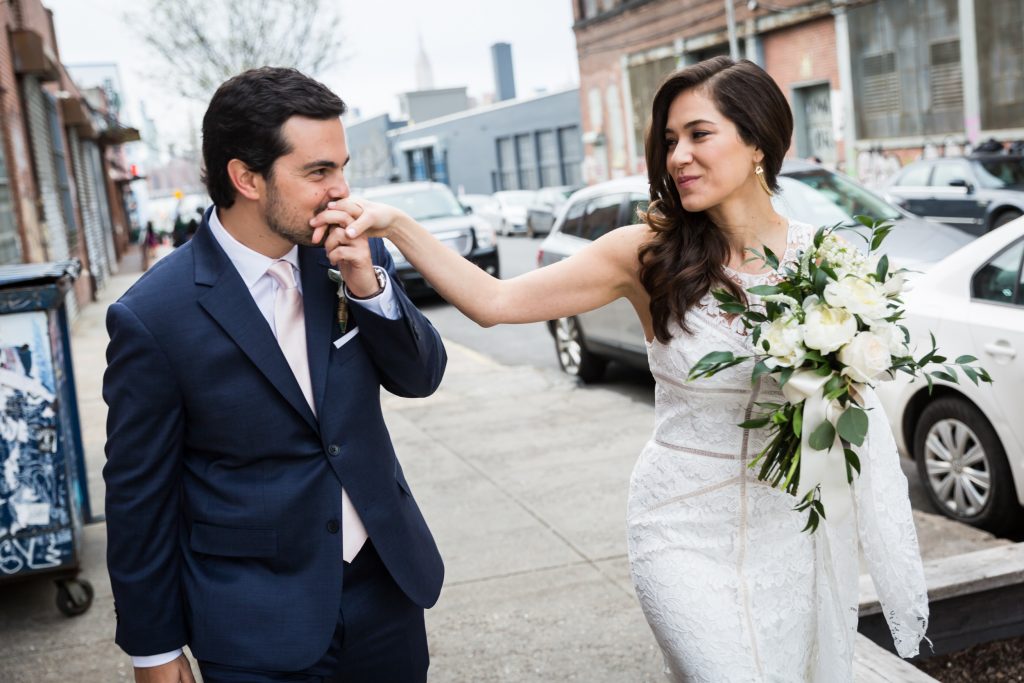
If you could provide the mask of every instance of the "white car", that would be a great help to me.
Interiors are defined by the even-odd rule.
[[[918,472],[932,502],[947,516],[974,526],[998,532],[1024,528],[1024,292],[1021,267],[1024,260],[1024,218],[1019,218],[964,246],[913,280],[913,289],[905,295],[908,327],[918,358],[930,349],[929,332],[934,333],[940,352],[952,361],[964,354],[976,357],[995,382],[976,386],[961,375],[959,385],[937,380],[930,396],[926,382],[899,373],[897,380],[881,383],[878,389],[901,450],[916,461]]]
[[[500,219],[495,227],[499,235],[527,234],[527,210],[535,201],[536,192],[531,190],[509,190],[496,192],[491,196],[498,204]]]

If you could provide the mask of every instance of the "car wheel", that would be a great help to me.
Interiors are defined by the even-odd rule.
[[[914,455],[920,478],[933,504],[945,515],[961,522],[997,533],[1011,530],[1019,513],[1012,477],[1004,449],[990,423],[976,407],[961,398],[945,397],[930,403],[923,411],[914,432]]]
[[[603,376],[608,360],[594,354],[586,349],[582,332],[577,317],[560,318],[552,324],[559,363],[563,371],[572,376],[577,377],[585,383],[591,383],[599,381]]]
[[[1009,209],[1001,212],[994,218],[992,225],[992,230],[1006,224],[1018,218],[1023,215],[1020,211]]]

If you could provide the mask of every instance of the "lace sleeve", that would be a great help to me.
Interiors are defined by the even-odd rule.
[[[874,391],[866,387],[861,391],[869,417],[869,431],[863,446],[857,449],[861,464],[861,473],[854,484],[858,530],[865,559],[898,653],[905,658],[918,655],[920,641],[927,630],[929,610],[926,585],[908,492],[907,481],[900,467],[899,456],[887,417]]]

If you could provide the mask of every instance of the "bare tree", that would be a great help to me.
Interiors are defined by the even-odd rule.
[[[311,76],[320,74],[340,60],[340,18],[335,8],[336,0],[149,0],[138,10],[126,15],[126,21],[165,63],[166,71],[151,74],[153,79],[189,98],[206,101],[219,84],[244,70],[267,65],[293,67]]]

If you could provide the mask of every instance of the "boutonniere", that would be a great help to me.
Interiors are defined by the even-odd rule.
[[[328,275],[329,279],[337,284],[337,294],[338,302],[336,312],[336,320],[340,334],[344,335],[347,329],[348,315],[347,297],[345,293],[345,285],[340,273],[337,269],[328,269]]]

